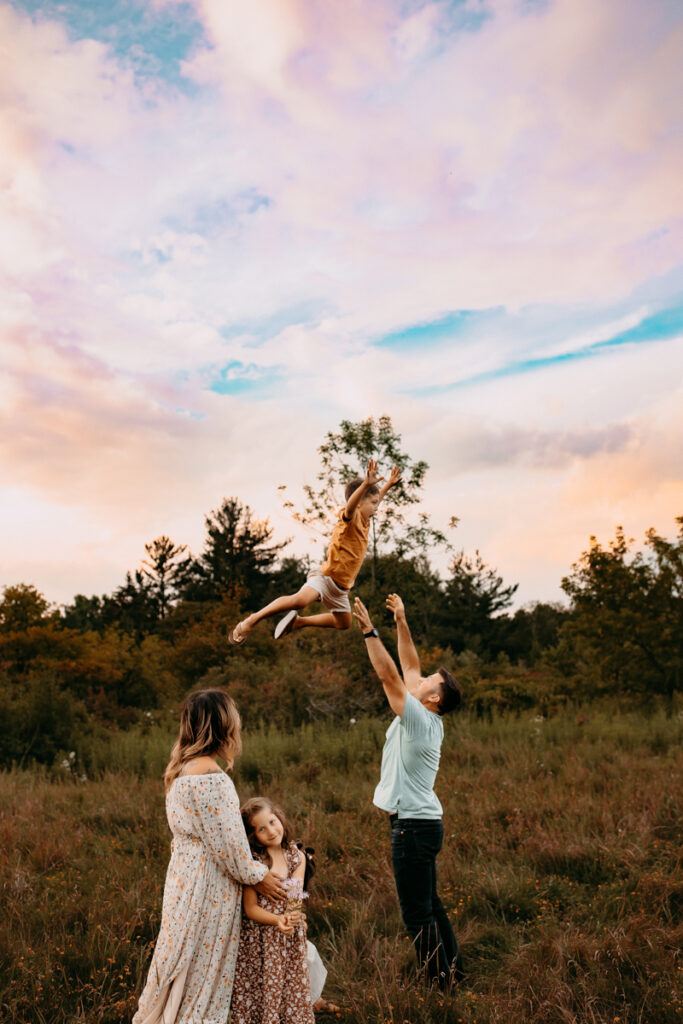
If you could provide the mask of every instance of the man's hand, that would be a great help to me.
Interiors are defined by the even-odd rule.
[[[355,618],[364,634],[370,632],[373,628],[373,626],[367,609],[361,601],[359,597],[355,597],[353,616]]]
[[[366,482],[369,487],[377,484],[385,478],[378,475],[378,464],[377,460],[371,460],[369,462],[366,474]]]
[[[405,609],[404,604],[400,596],[394,593],[388,595],[386,602],[386,607],[393,613],[396,623],[400,619],[405,620]]]

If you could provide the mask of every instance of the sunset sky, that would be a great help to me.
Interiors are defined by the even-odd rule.
[[[342,420],[389,414],[409,453],[430,463],[423,504],[438,527],[459,515],[453,544],[481,555],[519,588],[519,602],[560,598],[559,580],[595,534],[606,543],[619,523],[639,542],[649,525],[670,537],[683,507],[683,5],[677,0],[471,0],[428,3],[392,0],[18,0],[0,3],[0,584],[35,583],[52,602],[113,590],[144,556],[144,543],[163,533],[199,551],[205,513],[233,494],[274,525],[277,539],[294,536],[289,553],[320,555],[319,542],[291,526],[277,495],[281,483],[295,500],[318,470],[317,446]]]

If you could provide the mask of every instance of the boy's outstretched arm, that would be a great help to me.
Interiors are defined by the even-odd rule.
[[[407,621],[404,604],[400,596],[394,593],[387,596],[386,607],[394,614],[397,630],[398,652],[401,668],[407,689],[411,692],[417,687],[421,678],[421,672],[419,656],[413,641]]]
[[[393,660],[381,641],[378,637],[366,637],[365,642],[372,665],[382,685],[391,708],[401,718],[405,708],[407,690]],[[368,611],[357,596],[354,605],[354,615],[364,635],[373,630],[373,626]]]
[[[383,478],[378,476],[378,461],[370,459],[364,481],[353,493],[347,501],[344,511],[344,518],[348,520],[352,517],[353,513],[364,495],[368,487],[375,485],[380,482]]]
[[[391,487],[399,483],[401,479],[401,470],[398,466],[394,466],[392,470],[389,478],[380,490],[380,494],[379,497],[381,502]]]

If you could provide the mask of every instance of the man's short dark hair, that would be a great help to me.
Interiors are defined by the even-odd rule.
[[[463,700],[462,690],[460,685],[452,674],[442,667],[437,670],[442,678],[441,691],[438,714],[442,717],[452,711],[460,707]]]
[[[345,500],[348,501],[351,496],[364,482],[365,477],[357,477],[347,483],[345,489]],[[363,496],[370,496],[379,493],[379,487],[373,484],[367,487]]]

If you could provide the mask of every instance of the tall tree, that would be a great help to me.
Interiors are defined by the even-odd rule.
[[[496,569],[486,563],[477,549],[472,557],[461,550],[453,558],[450,565],[450,577],[445,581],[440,641],[445,645],[451,646],[456,652],[468,649],[487,656],[494,653],[492,649],[496,627],[495,617],[511,604],[519,584],[506,585]]]
[[[593,690],[663,694],[671,700],[680,687],[683,662],[683,517],[678,517],[679,534],[676,540],[668,541],[651,529],[646,534],[645,550],[631,553],[632,540],[627,540],[622,528],[618,526],[615,538],[606,550],[591,536],[590,547],[572,567],[571,573],[563,579],[562,586],[572,602],[572,615],[562,628],[561,637],[565,659],[567,650],[579,649]]]
[[[20,583],[18,584],[5,586],[0,601],[0,632],[21,632],[46,620],[50,614],[50,604],[34,585]]]
[[[450,546],[446,534],[432,526],[429,515],[421,510],[411,519],[408,512],[419,503],[428,465],[424,460],[413,460],[401,447],[401,436],[394,430],[390,416],[382,415],[376,421],[374,417],[358,422],[343,420],[338,431],[329,431],[318,449],[321,459],[321,468],[315,485],[304,485],[304,509],[298,509],[286,495],[286,485],[280,486],[284,506],[296,521],[315,530],[326,539],[331,533],[335,523],[337,510],[344,504],[344,487],[352,478],[364,475],[370,458],[377,460],[382,471],[387,475],[395,464],[402,470],[402,481],[390,490],[382,503],[379,515],[372,520],[371,532],[372,578],[371,583],[374,588],[378,553],[383,549],[390,550],[399,557],[426,553],[433,546]],[[455,527],[458,517],[452,517],[448,526]]]
[[[118,588],[111,597],[105,597],[103,603],[103,617],[107,624],[117,625],[127,633],[134,635],[139,642],[149,633],[153,631],[160,615],[157,597],[152,587],[142,571],[137,570],[133,573],[127,572],[125,584]]]
[[[165,534],[149,543],[145,544],[145,550],[148,557],[142,563],[142,574],[148,583],[157,603],[160,618],[165,618],[171,604],[176,597],[188,571],[189,558],[183,558],[187,545],[176,545]]]
[[[535,665],[541,658],[545,651],[556,646],[558,641],[560,628],[567,619],[570,613],[566,606],[557,602],[534,602],[516,610],[513,615],[502,615],[496,618],[496,636],[494,653],[504,652],[514,662],[523,662],[527,665]]]
[[[272,543],[273,529],[268,520],[253,519],[251,509],[236,498],[224,498],[220,506],[205,517],[206,537],[203,552],[193,563],[190,583],[183,589],[183,595],[196,600],[217,600],[226,595],[232,595],[243,589],[254,603],[258,603],[268,584],[268,572],[277,560],[281,551],[289,542]]]

